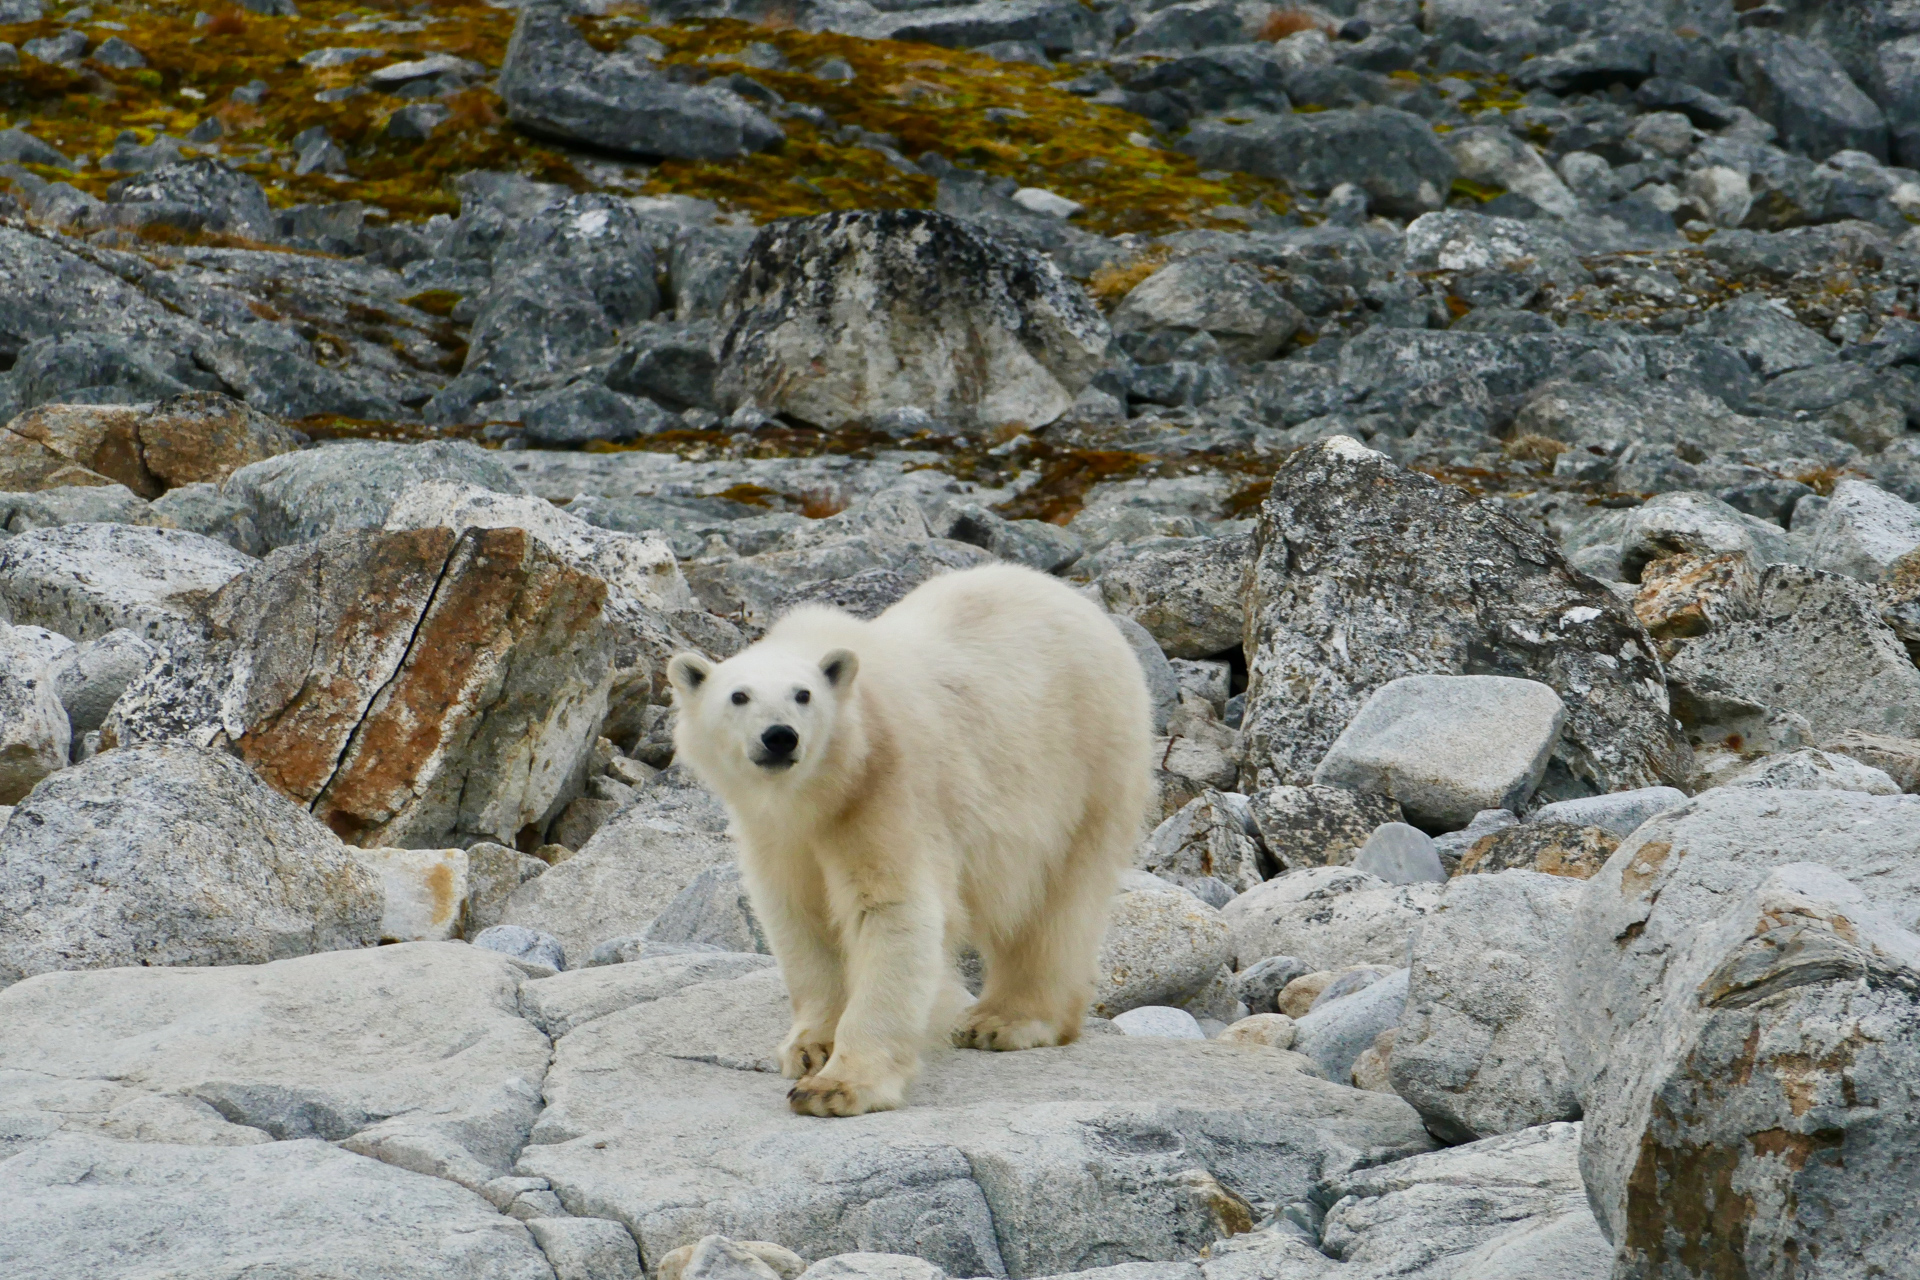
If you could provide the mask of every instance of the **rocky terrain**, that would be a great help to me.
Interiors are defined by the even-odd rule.
[[[683,0],[505,6],[244,0],[238,8],[0,0],[0,1276],[605,1280],[1696,1280],[1920,1276],[1910,1172],[1920,1150],[1920,24],[1910,0],[1340,0],[1315,8],[1242,0]],[[1113,614],[1154,691],[1158,803],[1113,910],[1088,1034],[1064,1049],[936,1053],[905,1110],[829,1122],[791,1115],[774,1059],[786,996],[734,866],[724,812],[672,759],[668,655],[733,653],[800,601],[874,613],[933,575],[998,558],[1062,576]]]

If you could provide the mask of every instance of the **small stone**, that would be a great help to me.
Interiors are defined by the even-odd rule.
[[[1289,981],[1276,997],[1276,1007],[1279,1013],[1297,1020],[1309,1012],[1319,996],[1339,975],[1331,970],[1323,970],[1301,975]]]
[[[1196,1040],[1206,1040],[1206,1035],[1193,1015],[1182,1009],[1165,1006],[1141,1006],[1116,1015],[1112,1020],[1114,1027],[1127,1035]]]
[[[1351,1080],[1356,1088],[1377,1092],[1395,1093],[1389,1072],[1390,1055],[1398,1034],[1398,1027],[1390,1027],[1379,1032],[1373,1043],[1357,1057],[1351,1070]]]
[[[1441,883],[1447,878],[1433,840],[1419,829],[1403,823],[1387,823],[1376,829],[1356,855],[1351,865],[1355,870],[1378,876],[1390,884]]]
[[[1277,997],[1291,982],[1309,971],[1309,966],[1291,956],[1270,956],[1246,967],[1234,976],[1234,994],[1256,1015],[1275,1011]]]
[[[1235,1022],[1219,1033],[1216,1038],[1223,1042],[1257,1045],[1280,1049],[1292,1048],[1296,1033],[1294,1019],[1280,1013],[1257,1013]]]
[[[1297,1020],[1294,1050],[1312,1058],[1329,1080],[1349,1080],[1354,1062],[1382,1031],[1399,1023],[1408,993],[1408,969],[1399,969],[1352,994],[1314,1008]]]
[[[1550,821],[1602,828],[1623,839],[1652,817],[1686,802],[1687,794],[1673,787],[1654,787],[1555,802],[1535,809],[1528,819],[1535,822]]]
[[[354,851],[359,861],[381,877],[384,899],[379,939],[383,942],[441,941],[452,938],[458,930],[468,894],[468,855],[463,849],[415,849],[375,848]]]
[[[567,966],[564,949],[558,940],[551,935],[517,925],[495,925],[482,931],[471,940],[473,946],[503,954],[533,967],[555,973],[566,971]]]

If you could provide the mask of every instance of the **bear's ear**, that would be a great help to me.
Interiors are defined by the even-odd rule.
[[[711,673],[712,668],[708,660],[696,653],[683,652],[675,655],[670,659],[667,670],[669,682],[682,698],[689,700],[699,692]]]
[[[844,690],[852,681],[859,665],[857,656],[850,650],[842,648],[831,651],[821,659],[821,670],[830,685],[839,690]]]

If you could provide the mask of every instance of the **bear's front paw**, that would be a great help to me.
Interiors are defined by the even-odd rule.
[[[834,1043],[831,1034],[796,1028],[780,1046],[781,1071],[785,1078],[798,1080],[815,1074],[823,1069],[833,1053]]]
[[[862,1084],[847,1080],[812,1075],[800,1080],[788,1093],[790,1108],[798,1114],[826,1117],[835,1116],[845,1117],[898,1108],[903,1102],[904,1080]]]
[[[951,1036],[956,1047],[1000,1051],[1014,1051],[1062,1044],[1066,1038],[1060,1030],[1047,1021],[1023,1015],[1002,1013],[977,1005],[964,1015]]]

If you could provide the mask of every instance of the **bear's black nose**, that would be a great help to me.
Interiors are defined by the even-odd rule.
[[[769,760],[782,760],[791,756],[798,744],[798,736],[795,730],[783,724],[776,724],[766,729],[761,736],[761,741],[768,754]]]

